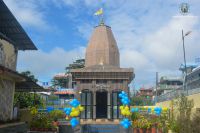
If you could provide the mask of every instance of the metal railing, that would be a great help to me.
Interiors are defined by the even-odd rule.
[[[176,98],[182,94],[185,94],[183,95],[187,96],[195,94],[200,93],[200,88],[191,89],[187,90],[183,90],[181,87],[181,89],[172,91],[165,94],[161,95],[157,97],[157,102],[161,102],[171,100],[175,98]]]

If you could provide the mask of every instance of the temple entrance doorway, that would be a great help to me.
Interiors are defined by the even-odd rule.
[[[99,91],[97,91],[96,94],[96,118],[98,119],[107,118],[107,91],[103,90]]]

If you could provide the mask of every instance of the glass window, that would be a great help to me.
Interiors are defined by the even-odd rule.
[[[84,110],[81,114],[81,118],[84,119],[91,119],[92,117],[92,107],[93,109],[92,102],[92,92],[91,92],[87,90],[83,91],[82,90],[81,97],[81,104],[84,108]]]
[[[83,105],[87,104],[85,103],[86,97],[86,93],[81,93],[81,104]]]
[[[119,108],[121,104],[120,100],[118,96],[119,92],[120,93],[118,90],[117,92],[113,92],[112,95],[112,100],[111,98],[112,104],[112,112],[111,110],[112,114],[112,118],[114,119],[117,119],[122,117],[120,114]]]

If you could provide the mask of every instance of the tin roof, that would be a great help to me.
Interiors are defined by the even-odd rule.
[[[3,1],[4,0],[0,0],[0,38],[3,39],[4,39],[14,45],[17,49],[22,50],[37,50],[36,46],[34,44],[27,34],[26,33],[15,17],[11,12]]]

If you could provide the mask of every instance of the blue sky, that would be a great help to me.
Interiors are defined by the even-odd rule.
[[[85,50],[89,38],[92,32],[94,26],[98,25],[98,18],[92,14],[103,5],[105,14],[105,20],[107,25],[111,26],[120,51],[120,59],[121,67],[133,67],[135,71],[136,77],[133,84],[137,87],[143,86],[152,86],[155,82],[155,74],[157,71],[161,75],[179,75],[178,69],[183,60],[181,37],[181,30],[187,31],[191,30],[192,34],[186,38],[186,54],[188,62],[193,62],[195,58],[200,57],[199,48],[200,50],[199,37],[199,32],[200,28],[199,19],[200,9],[199,11],[200,0],[194,0],[139,0],[4,0],[4,1],[16,17],[27,32],[39,50],[37,51],[20,51],[18,58],[18,65],[17,69],[20,71],[29,70],[33,72],[40,81],[50,81],[53,75],[59,72],[64,72],[64,68],[74,60],[85,55]],[[182,16],[179,11],[180,4],[184,2],[190,3],[190,13],[186,16]]]

